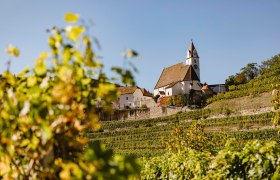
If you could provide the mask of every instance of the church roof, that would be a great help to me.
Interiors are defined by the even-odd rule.
[[[191,42],[191,43],[189,47],[188,54],[187,58],[193,58],[191,57],[199,58],[198,54],[197,53],[196,49],[192,41]]]
[[[186,65],[182,62],[166,68],[164,68],[157,83],[155,87],[155,89],[165,86],[170,85],[181,81],[185,81],[198,80],[199,82],[199,79],[192,66]]]

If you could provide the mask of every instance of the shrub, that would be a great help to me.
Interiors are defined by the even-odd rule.
[[[147,108],[147,105],[146,104],[142,104],[141,107],[142,108]]]

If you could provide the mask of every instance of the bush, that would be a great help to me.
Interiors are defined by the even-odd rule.
[[[146,104],[142,104],[141,107],[142,108],[147,108],[147,105]]]

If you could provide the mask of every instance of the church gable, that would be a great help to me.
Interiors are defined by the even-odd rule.
[[[195,71],[192,66],[189,66],[188,71],[186,75],[183,80],[185,81],[196,80],[200,81],[200,80],[197,75]]]

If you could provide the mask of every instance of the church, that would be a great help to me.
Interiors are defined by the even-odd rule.
[[[200,75],[200,68],[199,57],[196,49],[194,45],[193,41],[191,41],[185,61],[186,62],[181,62],[177,64],[164,68],[155,86],[154,91],[154,96],[159,95],[162,97],[167,96],[171,96],[179,94],[188,94],[191,89],[196,90],[201,90]]]

